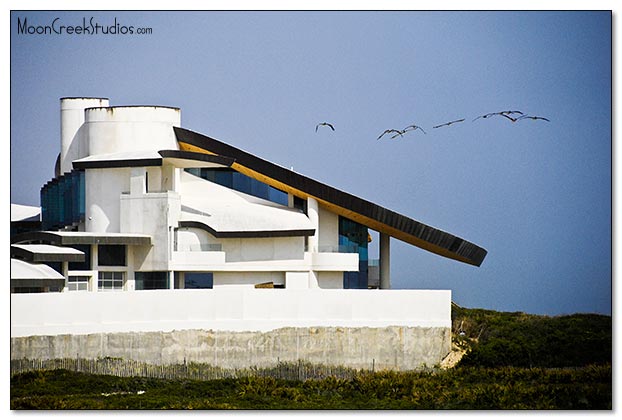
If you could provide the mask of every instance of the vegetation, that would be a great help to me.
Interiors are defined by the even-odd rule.
[[[462,308],[454,304],[452,312],[454,345],[465,350],[466,354],[454,369],[443,370],[437,367],[415,372],[367,372],[338,367],[313,366],[301,362],[292,366],[280,364],[274,369],[249,369],[229,378],[223,377],[227,372],[213,371],[199,365],[175,366],[190,375],[182,379],[172,379],[135,376],[129,377],[82,373],[65,369],[39,370],[17,373],[11,377],[11,409],[325,409],[591,409],[612,410],[612,317],[585,314],[551,317]],[[203,380],[188,378],[206,373],[219,375],[223,379]],[[114,367],[118,360],[99,360]],[[139,371],[148,372],[147,367],[136,365]]]
[[[552,368],[585,366],[591,364],[601,364],[612,363],[612,320],[610,316],[590,314],[579,314],[551,317],[525,314],[521,312],[510,313],[479,309],[465,309],[453,304],[452,313],[454,339],[457,345],[468,350],[460,362],[460,366],[501,367],[505,366],[524,367],[545,367]],[[464,335],[460,335],[461,329]]]
[[[345,409],[611,409],[612,394],[611,381],[611,366],[591,366],[578,369],[504,368],[468,368],[431,372],[398,372],[386,371],[359,375],[350,380],[331,377],[319,380],[291,381],[266,377],[253,377],[205,381],[161,379],[91,375],[63,370],[27,372],[14,376],[11,381],[11,409]]]

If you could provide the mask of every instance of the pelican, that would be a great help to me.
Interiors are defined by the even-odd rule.
[[[394,137],[398,135],[403,135],[403,132],[399,130],[393,129],[387,129],[376,139],[379,140],[386,134],[391,133],[397,133]]]
[[[482,115],[478,117],[473,120],[474,121],[480,118],[488,118],[495,115],[507,116],[509,115],[518,114],[522,115],[524,114],[520,111],[514,111],[510,110],[506,111],[494,112]]]
[[[333,131],[335,131],[334,126],[332,124],[325,122],[324,122],[317,124],[315,130],[317,133],[319,125],[320,126],[327,126]]]
[[[460,119],[452,121],[442,124],[432,127],[435,129],[438,128],[445,126],[448,126],[452,124],[465,121],[465,119],[463,118],[461,119]]]
[[[539,120],[543,120],[549,122],[550,122],[550,120],[544,117],[537,116],[533,116],[523,115],[523,116],[516,118],[519,120],[526,119]]]
[[[413,131],[418,129],[422,131],[424,134],[428,134],[422,128],[416,125],[410,125],[402,130],[402,133],[404,133],[408,131]]]

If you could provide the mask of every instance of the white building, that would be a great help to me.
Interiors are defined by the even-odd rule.
[[[110,107],[107,98],[62,98],[61,103],[61,150],[57,163],[57,175],[41,189],[42,230],[12,235],[11,255],[19,265],[46,263],[65,279],[51,278],[48,285],[20,287],[20,277],[11,275],[12,292],[11,304],[12,357],[66,357],[78,353],[95,357],[108,356],[137,357],[122,346],[101,345],[87,351],[86,339],[94,334],[111,342],[121,334],[177,334],[181,331],[193,331],[183,351],[173,352],[162,346],[147,360],[167,362],[183,359],[212,360],[214,350],[199,349],[198,336],[207,331],[232,334],[239,340],[241,332],[255,332],[255,338],[289,327],[307,337],[311,328],[405,329],[418,337],[423,329],[436,329],[425,341],[438,352],[406,362],[387,362],[387,366],[406,368],[421,361],[429,364],[449,349],[451,291],[390,290],[390,237],[457,261],[480,266],[487,251],[467,241],[267,161],[212,138],[181,128],[180,109],[157,106]],[[284,345],[254,360],[258,364],[268,364],[273,355],[321,361],[311,347],[306,353]],[[370,228],[381,234],[378,279],[369,268],[368,241]],[[70,335],[75,342],[65,350],[51,344],[44,351],[32,344],[35,336],[55,340]],[[373,355],[377,364],[383,349],[371,350],[342,363],[361,366]],[[401,358],[412,358],[411,350],[402,342]],[[219,364],[240,365],[242,361],[221,360]]]

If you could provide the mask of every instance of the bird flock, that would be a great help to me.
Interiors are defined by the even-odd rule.
[[[472,120],[472,123],[479,119],[487,119],[493,117],[499,117],[504,118],[513,123],[528,119],[535,120],[542,120],[550,123],[549,119],[541,116],[529,115],[517,110],[508,110],[504,111],[493,112],[481,115]],[[417,125],[413,124],[401,129],[392,128],[384,130],[377,138],[377,140],[381,140],[386,135],[390,135],[391,139],[404,136],[407,132],[419,130],[424,134],[427,134],[423,128]],[[458,119],[443,123],[432,127],[432,129],[438,129],[443,127],[447,127],[451,125],[465,122],[465,118]],[[334,125],[327,122],[323,122],[316,125],[315,131],[317,132],[319,127],[325,126],[335,131]]]

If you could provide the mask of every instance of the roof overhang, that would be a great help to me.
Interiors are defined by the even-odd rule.
[[[82,262],[85,260],[85,256],[84,252],[73,248],[42,244],[13,244],[11,247],[11,257],[17,257],[29,262],[58,262],[62,261],[75,262]]]
[[[413,245],[442,256],[479,267],[488,253],[485,249],[454,235],[424,224],[368,201],[337,189],[260,158],[210,137],[183,128],[173,127],[181,150],[233,158],[232,169],[279,189],[305,199],[312,197],[335,213]]]
[[[161,166],[164,164],[170,164],[176,167],[185,168],[191,168],[204,167],[209,168],[226,167],[230,167],[234,160],[230,158],[221,156],[207,155],[204,153],[196,153],[191,151],[175,150],[163,150],[159,151],[137,151],[95,155],[76,160],[72,162],[74,169],[96,169],[111,168]]]
[[[34,242],[42,242],[57,245],[79,245],[83,244],[116,245],[151,245],[151,236],[142,234],[120,233],[103,233],[81,232],[59,231],[39,231],[37,232],[28,232],[12,236],[11,239],[12,244],[16,244]]]
[[[27,281],[30,280],[50,280],[64,282],[64,276],[45,264],[34,264],[17,259],[11,258],[11,280]]]

